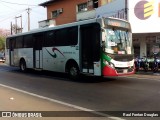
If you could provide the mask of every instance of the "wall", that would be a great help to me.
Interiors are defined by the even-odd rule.
[[[62,0],[59,2],[54,2],[52,5],[48,6],[47,7],[47,19],[51,19],[51,12],[57,9],[63,8],[63,13],[61,13],[56,19],[55,17],[56,25],[58,25],[68,23],[76,21],[77,5],[78,4],[86,2],[88,0]]]

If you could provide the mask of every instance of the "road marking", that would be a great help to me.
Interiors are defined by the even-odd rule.
[[[94,110],[82,107],[68,103],[54,99],[49,98],[47,97],[41,96],[37,94],[32,93],[22,90],[9,86],[2,84],[0,84],[0,86],[10,89],[12,89],[12,90],[27,94],[32,96],[40,98],[46,100],[57,103],[63,105],[76,109],[83,111],[90,112],[94,114],[102,116],[107,117],[110,119],[115,120],[126,120],[118,117],[112,117],[114,116],[111,117],[110,115],[103,113],[95,111]]]

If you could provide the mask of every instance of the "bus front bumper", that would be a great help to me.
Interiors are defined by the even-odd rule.
[[[103,76],[117,76],[130,75],[135,73],[135,71],[134,67],[126,68],[119,68],[113,69],[113,68],[109,66],[106,66],[104,67],[102,72]]]

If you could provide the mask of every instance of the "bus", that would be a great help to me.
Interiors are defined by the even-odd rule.
[[[6,63],[11,66],[19,67],[21,71],[25,72],[28,68],[30,69],[52,71],[57,72],[68,73],[70,77],[74,79],[78,78],[80,74],[83,74],[99,76],[111,76],[128,75],[134,73],[134,59],[132,43],[132,35],[130,23],[124,20],[113,18],[108,17],[106,18],[98,18],[80,21],[72,23],[57,26],[53,27],[43,28],[31,31],[10,36],[6,38]]]

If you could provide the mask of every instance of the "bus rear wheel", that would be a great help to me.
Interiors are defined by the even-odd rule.
[[[26,72],[27,68],[26,69],[26,64],[25,60],[21,60],[20,63],[20,69],[22,72]]]
[[[74,80],[77,80],[79,77],[79,69],[77,65],[75,64],[70,64],[68,71],[69,75],[70,78]]]

